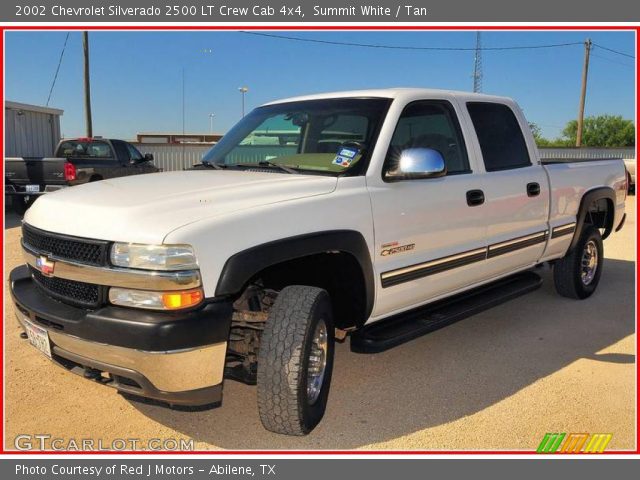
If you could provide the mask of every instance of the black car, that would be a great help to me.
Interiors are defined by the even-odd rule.
[[[94,137],[90,138],[62,139],[57,147],[55,157],[51,158],[41,157],[17,157],[5,159],[5,195],[12,197],[12,206],[17,213],[23,214],[39,195],[55,191],[70,186],[117,177],[157,172],[161,170],[153,165],[153,156],[149,154],[142,155],[135,146],[123,140]]]

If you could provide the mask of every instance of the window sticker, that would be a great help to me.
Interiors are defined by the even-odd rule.
[[[354,159],[359,153],[359,149],[350,147],[341,147],[338,152],[332,163],[341,166],[345,168],[349,167]]]

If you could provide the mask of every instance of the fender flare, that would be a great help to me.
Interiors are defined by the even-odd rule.
[[[568,251],[572,251],[575,247],[578,241],[586,219],[589,207],[593,202],[603,199],[609,199],[615,210],[616,198],[614,190],[609,187],[598,187],[586,192],[582,197],[576,218],[576,227],[574,235],[570,245]],[[608,237],[612,231],[615,214],[613,211],[613,214],[608,216],[607,223],[605,226],[605,231],[602,237],[604,239]]]
[[[241,293],[251,278],[264,269],[287,261],[302,258],[307,256],[329,252],[339,252],[351,254],[357,261],[361,269],[365,285],[366,307],[365,318],[369,317],[373,309],[375,294],[375,285],[373,267],[367,243],[362,234],[352,230],[332,230],[318,232],[285,238],[255,246],[232,255],[225,263],[219,278],[215,293],[215,297],[233,296]]]

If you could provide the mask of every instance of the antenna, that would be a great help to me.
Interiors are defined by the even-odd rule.
[[[478,31],[476,34],[476,45],[474,61],[473,82],[473,92],[478,93],[482,91],[482,80],[483,76],[482,63],[482,53],[481,32]]]

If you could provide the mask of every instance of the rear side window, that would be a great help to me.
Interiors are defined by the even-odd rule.
[[[529,155],[523,134],[513,111],[506,105],[494,103],[470,102],[467,107],[475,129],[481,149],[486,171],[494,171],[525,167],[531,165]]]

